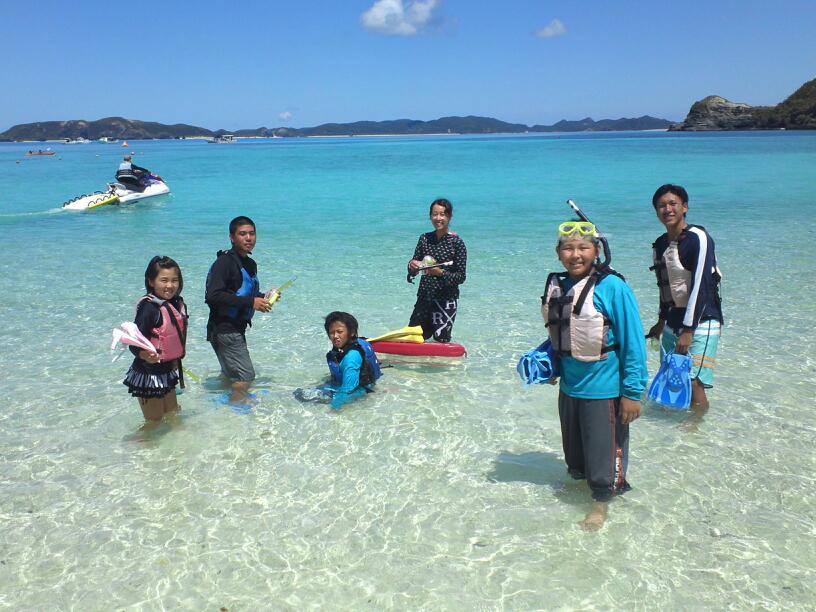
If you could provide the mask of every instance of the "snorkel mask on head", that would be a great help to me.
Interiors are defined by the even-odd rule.
[[[606,238],[588,218],[573,200],[569,199],[567,203],[578,216],[579,221],[569,221],[562,223],[559,227],[559,243],[564,240],[580,237],[591,240],[594,244],[600,244],[603,252],[603,261],[599,256],[596,265],[599,270],[607,269],[611,271],[611,251]]]
[[[597,231],[595,226],[592,222],[577,220],[566,221],[560,224],[558,229],[559,235],[559,242],[575,238],[581,238],[591,240],[597,243]]]

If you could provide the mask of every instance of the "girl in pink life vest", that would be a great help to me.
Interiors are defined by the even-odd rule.
[[[180,382],[181,360],[185,354],[185,347],[188,315],[181,293],[183,286],[182,274],[178,264],[171,258],[164,256],[155,256],[150,261],[145,272],[145,288],[147,292],[137,303],[135,321],[139,331],[147,337],[157,350],[152,352],[131,346],[135,358],[123,381],[132,396],[137,398],[145,418],[149,421],[160,421],[166,414],[179,410],[174,387]],[[181,387],[185,386],[181,377]]]

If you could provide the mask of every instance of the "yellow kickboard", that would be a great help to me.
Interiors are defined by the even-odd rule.
[[[108,195],[106,196],[100,196],[100,198],[89,205],[88,208],[89,209],[107,205],[118,204],[119,202],[119,196],[115,195]]]
[[[418,343],[424,342],[422,335],[422,326],[406,326],[406,327],[386,333],[377,337],[368,339],[369,342],[384,341],[400,341]]]

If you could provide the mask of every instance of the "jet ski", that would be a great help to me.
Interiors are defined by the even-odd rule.
[[[109,183],[107,192],[96,192],[79,196],[63,203],[62,208],[69,210],[87,210],[109,205],[126,204],[149,198],[166,194],[170,192],[169,186],[158,176],[151,174],[141,179],[145,188],[141,191],[137,191],[119,182]]]

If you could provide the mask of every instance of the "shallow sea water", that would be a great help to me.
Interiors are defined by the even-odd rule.
[[[0,423],[0,608],[17,610],[298,609],[803,609],[816,602],[816,412],[816,350],[810,338],[816,318],[809,239],[816,231],[816,133],[698,134],[640,133],[514,137],[372,138],[248,141],[219,147],[192,141],[131,143],[137,162],[165,176],[174,193],[153,203],[81,213],[59,211],[62,200],[105,186],[124,150],[110,145],[53,145],[55,158],[25,158],[29,144],[0,144],[0,222],[4,255],[0,264],[0,368],[3,372]],[[689,221],[707,226],[717,242],[726,317],[710,410],[702,420],[648,405],[631,430],[630,493],[613,501],[605,529],[589,535],[576,526],[590,506],[586,485],[569,480],[563,465],[554,387],[522,388],[514,369],[518,356],[544,338],[538,302],[547,272],[559,267],[553,251],[556,223],[571,216],[564,201],[572,196],[611,238],[615,267],[628,276],[647,328],[656,316],[656,287],[648,268],[652,242],[661,230],[649,200],[659,183],[684,183],[691,195]],[[455,203],[453,227],[467,243],[470,263],[453,338],[468,346],[468,359],[453,367],[401,366],[386,369],[375,393],[335,414],[323,406],[297,403],[291,392],[325,377],[323,315],[337,308],[355,313],[366,336],[405,325],[416,293],[403,274],[419,233],[428,230],[427,206],[442,195]],[[110,362],[110,329],[131,317],[147,261],[153,254],[169,254],[181,263],[192,321],[186,366],[205,380],[183,392],[180,417],[145,435],[138,406],[120,383],[129,359]],[[261,378],[260,403],[247,415],[217,404],[217,363],[205,337],[204,279],[217,249],[228,246],[227,223],[236,214],[249,214],[258,224],[257,262],[264,286],[298,277],[271,314],[258,316],[247,340]]]

